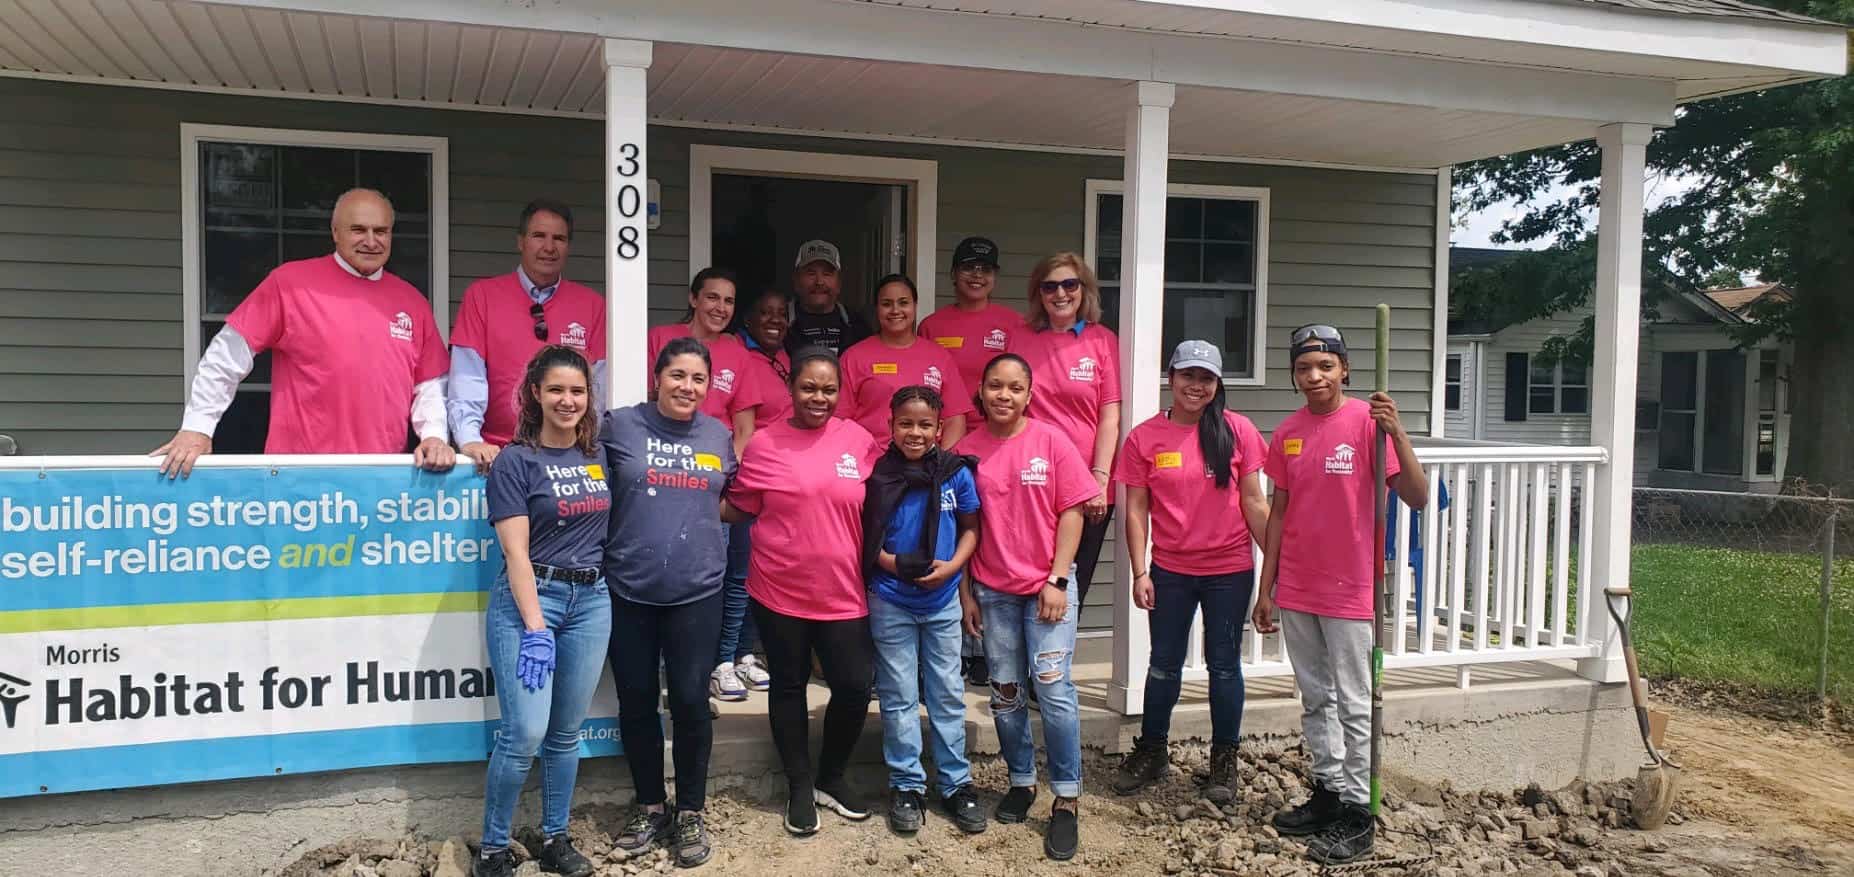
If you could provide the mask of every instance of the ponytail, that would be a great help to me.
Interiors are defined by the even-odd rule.
[[[1235,439],[1233,431],[1225,415],[1224,394],[1220,391],[1212,394],[1198,422],[1197,433],[1200,450],[1207,467],[1214,475],[1218,489],[1228,489],[1233,477],[1232,457],[1235,449]]]

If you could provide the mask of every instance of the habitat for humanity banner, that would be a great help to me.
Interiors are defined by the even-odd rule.
[[[197,468],[189,479],[169,481],[150,469],[0,470],[0,797],[409,763],[481,760],[494,747],[497,685],[485,653],[482,612],[503,560],[487,518],[484,480],[466,465],[442,476],[403,466]],[[585,755],[617,753],[616,702],[609,676],[603,679],[581,738]]]

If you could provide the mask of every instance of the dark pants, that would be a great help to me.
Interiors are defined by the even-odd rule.
[[[1169,572],[1155,564],[1150,569],[1156,602],[1148,617],[1151,649],[1145,692],[1141,739],[1154,743],[1167,740],[1172,713],[1180,695],[1181,673],[1186,657],[1191,623],[1201,605],[1204,617],[1204,652],[1208,667],[1213,743],[1234,744],[1238,741],[1245,693],[1240,660],[1240,638],[1249,609],[1254,570],[1211,576],[1193,576]]]
[[[1074,562],[1076,567],[1076,579],[1078,586],[1078,624],[1080,619],[1079,609],[1085,606],[1087,597],[1103,547],[1113,519],[1114,507],[1110,505],[1104,518],[1098,523],[1084,523]]]
[[[866,722],[873,674],[873,646],[867,617],[840,621],[816,621],[780,614],[753,600],[749,602],[767,658],[770,681],[768,712],[772,734],[791,787],[811,786],[815,780],[832,781],[842,776]],[[818,655],[831,695],[824,717],[821,749],[815,773],[809,756],[807,687],[814,649]]]
[[[633,776],[638,802],[646,806],[665,803],[663,737],[659,709],[658,669],[660,660],[667,678],[669,712],[672,720],[677,810],[699,811],[705,807],[706,784],[713,736],[707,684],[712,670],[721,621],[723,594],[717,592],[705,598],[677,606],[651,606],[613,597],[613,621],[608,651],[620,707],[619,722],[624,752]]]

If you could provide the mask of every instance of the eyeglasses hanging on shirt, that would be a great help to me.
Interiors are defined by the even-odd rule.
[[[548,336],[548,329],[542,304],[538,302],[531,305],[530,314],[535,321],[533,329],[535,337],[539,340],[545,341]]]

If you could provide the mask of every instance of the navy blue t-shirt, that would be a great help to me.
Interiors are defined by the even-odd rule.
[[[567,569],[598,568],[603,557],[611,504],[609,490],[599,455],[587,455],[574,448],[540,448],[510,443],[495,459],[487,482],[491,524],[513,517],[526,515],[529,520],[529,552],[531,561]]]
[[[719,420],[699,412],[688,422],[664,416],[653,402],[646,402],[609,412],[600,431],[615,507],[610,524],[611,532],[603,564],[608,585],[615,595],[629,602],[660,606],[680,605],[707,597],[721,590],[726,564],[726,531],[719,518],[720,499],[737,466],[728,429]]]
[[[957,548],[958,531],[955,513],[977,513],[980,501],[970,467],[961,467],[941,488],[939,503],[940,522],[937,531],[934,559],[951,560]],[[938,587],[931,589],[900,580],[893,574],[878,570],[871,580],[871,588],[886,602],[922,616],[940,611],[953,599],[964,574],[963,570]],[[908,491],[899,502],[885,528],[883,550],[899,555],[918,550],[922,519],[927,504],[928,488],[917,488]]]

